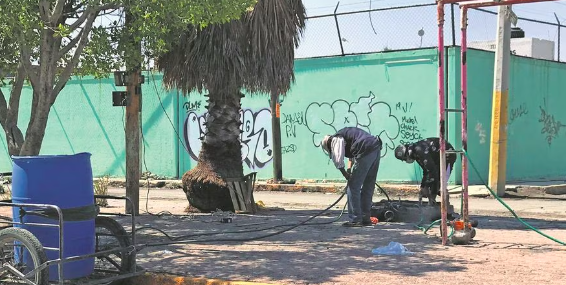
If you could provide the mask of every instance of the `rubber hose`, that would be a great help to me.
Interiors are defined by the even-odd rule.
[[[566,245],[566,243],[562,241],[548,235],[542,232],[538,229],[526,222],[515,213],[514,210],[505,203],[487,184],[483,179],[480,174],[473,162],[470,158],[468,153],[465,150],[464,153],[470,164],[474,170],[476,174],[480,179],[484,185],[488,190],[496,199],[498,201],[506,208],[507,208],[514,217],[525,226],[529,229],[530,229],[543,236],[557,243],[562,245]]]

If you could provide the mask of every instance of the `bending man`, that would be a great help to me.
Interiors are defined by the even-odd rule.
[[[347,180],[348,210],[350,221],[343,224],[343,226],[350,227],[359,227],[367,225],[372,225],[370,218],[372,199],[379,167],[380,155],[382,144],[380,138],[372,135],[361,129],[353,127],[348,127],[340,130],[335,134],[325,136],[321,143],[323,150],[328,153],[336,168],[340,170],[342,174]],[[345,170],[344,157],[349,158],[349,166],[353,165],[350,172]]]
[[[428,197],[428,205],[436,205],[436,195],[440,196],[440,147],[439,138],[428,138],[411,144],[399,145],[395,151],[395,157],[400,160],[410,163],[417,162],[423,170],[423,175],[420,187],[419,198],[419,202],[422,202],[422,197]],[[446,162],[447,171],[446,180],[450,177],[451,171],[456,160],[457,156],[453,153],[447,155]],[[446,141],[446,150],[454,150],[451,144]]]

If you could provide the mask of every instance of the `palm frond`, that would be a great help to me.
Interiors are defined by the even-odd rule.
[[[158,59],[158,67],[164,74],[164,83],[167,88],[176,88],[186,93],[196,90],[200,92],[204,89],[215,90],[215,94],[219,90],[233,90],[237,88],[244,88],[253,93],[263,92],[279,95],[287,92],[294,80],[294,53],[305,28],[306,10],[301,0],[261,0],[240,19],[219,25],[212,25],[202,29],[191,27],[180,38],[178,42],[169,52]]]

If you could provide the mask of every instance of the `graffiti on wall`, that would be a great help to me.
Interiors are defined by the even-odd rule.
[[[401,118],[400,131],[400,144],[406,144],[422,140],[424,139],[422,133],[422,131],[419,126],[419,122],[417,116],[411,115],[412,111],[413,103],[406,103],[398,102],[396,105],[395,110],[404,114]]]
[[[305,112],[305,124],[312,135],[312,141],[315,147],[319,147],[321,141],[325,135],[332,134],[345,127],[358,127],[365,130],[374,135],[379,135],[383,142],[382,158],[386,155],[387,151],[395,148],[394,140],[400,135],[400,126],[399,121],[396,116],[392,114],[391,106],[387,103],[382,101],[376,101],[376,96],[373,92],[369,92],[369,96],[361,97],[356,102],[350,102],[341,99],[330,103],[324,102],[320,103],[316,102],[311,103],[307,108]]]
[[[541,132],[545,137],[550,147],[552,142],[558,135],[562,127],[566,127],[561,121],[555,119],[555,117],[542,107],[539,106],[541,113],[541,115],[538,121],[542,124]]]
[[[487,140],[487,135],[486,131],[483,127],[482,123],[478,122],[477,123],[475,129],[479,137],[479,143],[481,144],[485,144]]]
[[[196,111],[200,111],[200,110],[202,103],[201,101],[194,101],[192,102],[188,101],[190,102],[186,102],[183,104],[183,108],[186,110],[187,114],[189,112]]]
[[[509,124],[512,124],[515,120],[524,116],[528,114],[528,111],[526,103],[522,103],[517,107],[511,109],[509,115]]]
[[[301,126],[305,124],[304,117],[304,113],[302,112],[296,112],[292,113],[286,113],[288,114],[283,113],[281,117],[282,131],[281,129],[282,135],[285,134],[287,138],[296,138],[297,136],[297,126]]]
[[[240,111],[240,120],[242,123],[240,127],[241,134],[242,160],[250,168],[262,168],[273,158],[271,116],[271,111],[268,109],[262,109],[256,112],[248,109]],[[184,132],[185,141],[190,155],[192,159],[197,160],[202,144],[202,140],[206,131],[205,121],[209,112],[199,115],[194,112],[189,112],[185,121]]]

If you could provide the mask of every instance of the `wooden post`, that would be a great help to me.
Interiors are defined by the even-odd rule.
[[[140,75],[141,65],[139,61],[141,57],[135,56],[127,57],[126,63],[127,73],[127,95],[125,140],[126,146],[126,196],[132,200],[133,204],[133,208],[126,202],[126,212],[129,214],[139,215],[139,202],[140,156],[140,100],[141,94]],[[139,53],[141,56],[141,42],[136,42],[132,39],[131,46],[133,53]],[[132,15],[126,11],[126,28],[132,20]]]
[[[273,146],[273,179],[275,183],[282,181],[282,147],[281,138],[280,115],[280,109],[279,96],[271,94],[270,104],[272,115],[272,124]]]

